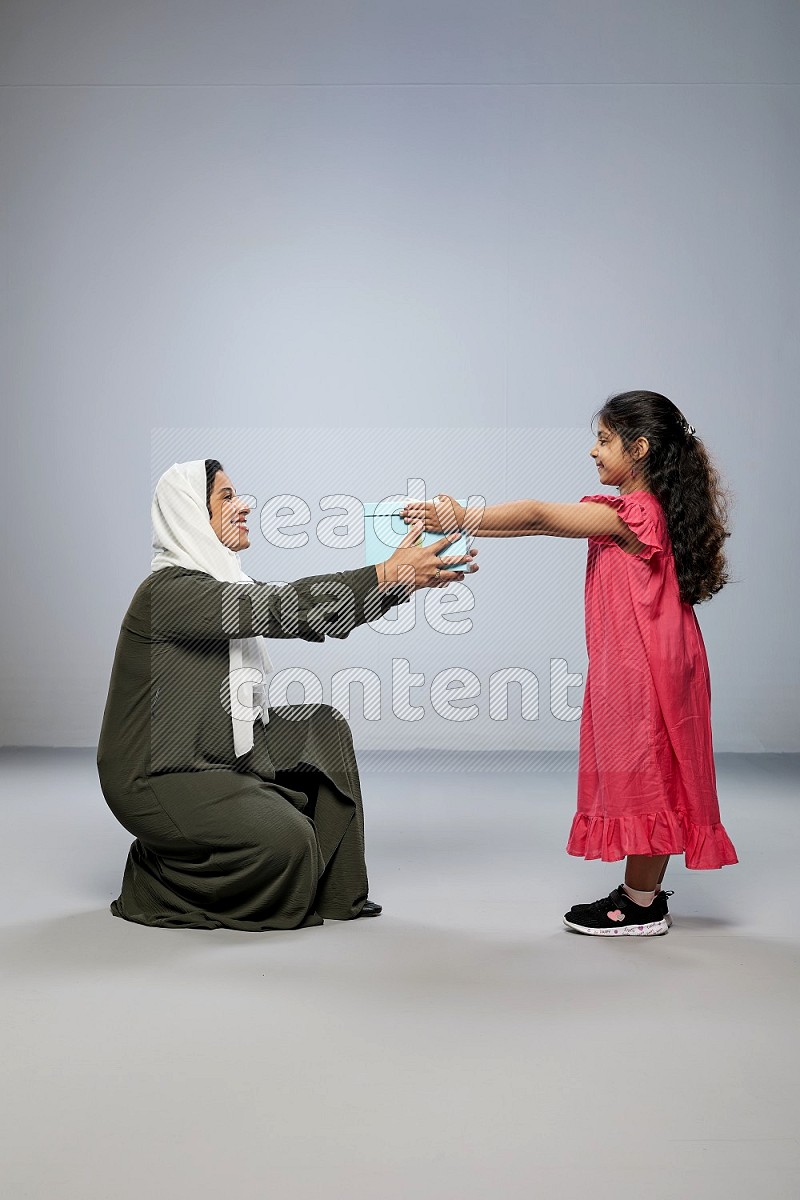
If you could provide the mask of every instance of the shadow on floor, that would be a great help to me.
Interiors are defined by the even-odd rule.
[[[783,997],[800,976],[800,948],[784,941],[729,935],[724,921],[682,917],[680,924],[707,935],[682,937],[676,924],[667,936],[652,938],[586,938],[563,929],[505,938],[494,933],[470,933],[383,916],[369,921],[335,922],[299,930],[248,933],[226,930],[167,929],[137,925],[114,916],[107,910],[96,910],[0,929],[0,957],[14,977],[59,985],[99,979],[151,988],[164,984],[263,994],[266,978],[270,989],[325,1009],[326,1004],[413,1006],[431,1004],[512,1013],[536,1013],[560,1019],[623,1011],[627,1004],[642,1002],[667,1011],[679,995],[681,1008],[698,1012],[735,1011],[740,1019],[769,1020],[770,996]]]

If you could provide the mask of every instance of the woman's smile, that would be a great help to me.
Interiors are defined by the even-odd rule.
[[[218,470],[214,478],[214,484],[209,495],[208,508],[211,523],[215,532],[224,545],[235,552],[247,549],[250,545],[247,518],[253,507],[247,502],[250,497],[241,497],[236,494],[229,478],[223,470]],[[236,528],[236,536],[232,536],[229,531],[232,526]]]

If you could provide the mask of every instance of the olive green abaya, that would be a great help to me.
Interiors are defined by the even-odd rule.
[[[98,746],[97,763],[102,792],[112,813],[134,837],[125,866],[120,896],[110,905],[112,914],[144,925],[261,931],[322,924],[323,918],[346,920],[358,916],[368,892],[360,782],[349,724],[331,705],[270,706],[268,723],[253,722],[254,748],[236,759],[229,711],[224,702],[229,667],[228,640],[257,636],[324,641],[326,635],[344,639],[358,625],[374,619],[408,597],[400,586],[379,595],[374,566],[282,584],[221,582],[205,572],[175,566],[152,572],[137,589],[121,625]]]

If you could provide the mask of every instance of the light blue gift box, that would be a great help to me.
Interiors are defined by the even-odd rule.
[[[373,565],[388,559],[411,529],[399,514],[407,501],[395,500],[364,504],[365,550],[365,565]],[[465,555],[471,547],[472,538],[464,532],[461,537],[440,551],[440,556]],[[422,545],[430,545],[440,540],[444,535],[439,532],[427,531],[420,535]],[[469,564],[460,564],[447,569],[464,572]],[[465,507],[467,502],[459,499],[458,503]],[[413,501],[414,497],[409,497],[408,501]]]

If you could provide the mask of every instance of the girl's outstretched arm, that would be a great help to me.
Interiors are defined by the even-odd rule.
[[[505,537],[532,536],[547,533],[546,529],[539,524],[538,501],[532,500],[520,500],[484,507],[468,507],[462,510],[464,515],[462,527],[474,536]]]
[[[425,519],[425,530],[440,531],[444,527],[460,527],[473,536],[508,537],[530,536],[587,537],[595,535],[609,535],[616,538],[630,551],[637,551],[644,547],[610,505],[589,502],[569,504],[527,499],[489,506],[461,506],[452,497],[444,495],[435,502],[409,501],[401,513],[405,519]]]
[[[441,494],[429,502],[409,501],[401,511],[401,515],[409,524],[414,520],[424,520],[425,531],[452,529],[462,529],[474,536],[488,536],[505,537],[530,535],[547,531],[533,526],[534,512],[532,507],[539,502],[523,500],[489,507],[482,505],[464,507],[449,495]]]

